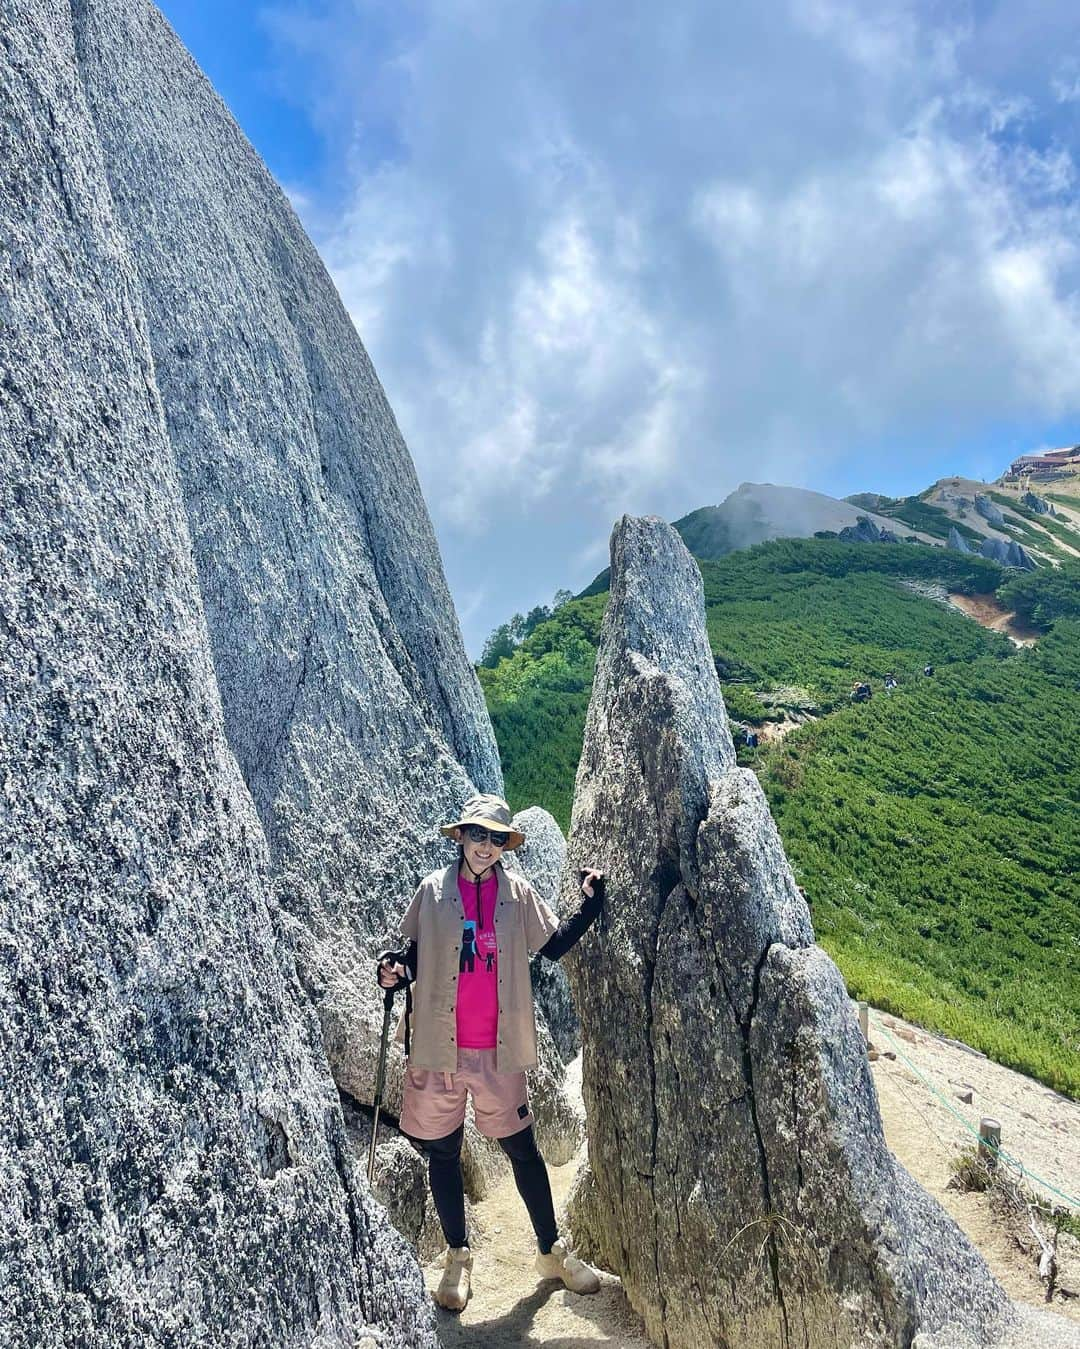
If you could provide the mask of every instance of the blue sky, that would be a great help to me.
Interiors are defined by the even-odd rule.
[[[1058,0],[995,4],[982,0],[776,0],[765,6],[726,7],[700,0],[278,0],[274,5],[168,0],[161,6],[292,198],[334,277],[382,378],[417,465],[470,651],[508,614],[584,584],[604,565],[610,523],[624,510],[674,517],[722,498],[744,480],[792,483],[832,493],[916,491],[946,473],[994,477],[1017,451],[1080,440],[1080,209],[1080,6]]]

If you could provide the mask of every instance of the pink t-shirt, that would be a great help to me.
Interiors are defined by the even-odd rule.
[[[464,912],[456,1005],[457,1043],[460,1048],[482,1049],[493,1048],[497,1045],[498,1023],[498,955],[494,923],[494,914],[498,890],[498,877],[493,873],[480,885],[480,913],[477,912],[477,886],[459,873],[458,886]]]

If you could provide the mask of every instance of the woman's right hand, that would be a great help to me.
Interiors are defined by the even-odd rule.
[[[384,989],[397,988],[405,975],[405,966],[396,962],[384,961],[379,963],[377,974],[379,986]]]

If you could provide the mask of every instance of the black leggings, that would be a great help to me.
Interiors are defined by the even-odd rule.
[[[548,1254],[558,1235],[549,1180],[544,1162],[536,1144],[532,1124],[517,1133],[497,1141],[511,1162],[517,1187],[528,1211],[541,1253]],[[463,1184],[460,1159],[464,1128],[460,1127],[448,1136],[435,1140],[416,1140],[428,1157],[430,1187],[447,1244],[453,1248],[467,1245]]]

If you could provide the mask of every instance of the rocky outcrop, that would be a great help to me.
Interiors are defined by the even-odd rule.
[[[5,808],[0,813],[0,1070],[6,1099],[0,1117],[0,1341],[14,1348],[196,1345],[356,1346],[436,1344],[419,1270],[352,1167],[317,1022],[280,933],[272,895],[275,860],[237,759],[238,691],[223,714],[217,664],[239,670],[253,625],[245,610],[274,604],[275,577],[288,555],[250,506],[268,461],[253,459],[248,494],[212,488],[215,473],[239,472],[239,445],[257,378],[219,350],[216,387],[195,379],[191,417],[204,430],[202,489],[180,471],[173,437],[178,408],[159,381],[153,324],[160,322],[117,204],[176,180],[182,156],[151,155],[135,129],[120,161],[99,129],[85,89],[134,62],[153,99],[117,77],[113,117],[172,116],[186,86],[201,83],[156,14],[127,3],[156,39],[136,52],[126,42],[116,10],[12,0],[0,14],[0,82],[4,111],[0,449],[0,773]],[[155,229],[162,250],[182,250],[168,228],[178,214],[224,221],[245,197],[242,176],[216,199],[196,177],[200,155],[227,152],[224,113],[205,151],[192,106],[187,188]],[[169,276],[177,346],[181,317],[202,307],[198,280],[231,260],[190,257]],[[199,569],[201,513],[232,518],[231,579]],[[268,763],[276,751],[254,676],[246,686]],[[208,608],[236,614],[233,652],[207,621]],[[238,439],[215,434],[206,405],[214,401]],[[236,275],[221,322],[242,307]],[[266,701],[281,706],[266,662]],[[207,351],[222,337],[214,328],[202,334]],[[282,622],[282,663],[293,638]],[[194,425],[185,454],[197,457]],[[280,717],[285,742],[295,723]]]
[[[996,528],[1003,528],[1005,524],[1005,518],[1000,507],[985,494],[977,493],[974,497],[974,507],[977,513],[985,519],[991,525]]]
[[[981,556],[998,563],[1003,566],[1026,570],[1034,570],[1037,565],[1021,544],[1011,540],[994,539],[984,539],[979,551]]]
[[[566,842],[558,823],[548,811],[534,806],[518,812],[513,818],[513,827],[525,835],[525,843],[503,859],[510,868],[520,871],[552,908],[558,911],[560,886],[566,853]]]
[[[821,534],[831,537],[849,528],[856,533],[855,542],[878,541],[881,533],[892,534],[889,517],[874,513],[889,504],[890,498],[868,493],[840,500],[805,489],[772,484],[743,483],[718,506],[702,507],[673,523],[691,552],[700,559],[717,559],[736,549],[749,547],[766,540],[780,538],[807,538]],[[860,528],[860,520],[871,526],[878,534]]]
[[[880,528],[868,517],[860,514],[855,525],[846,527],[840,530],[838,536],[841,542],[858,543],[900,543],[898,536],[888,528]]]
[[[1021,495],[1019,501],[1037,514],[1055,516],[1057,512],[1054,506],[1044,498],[1029,490]]]
[[[463,648],[429,519],[409,456],[371,364],[325,269],[282,193],[163,18],[147,0],[74,0],[72,28],[89,131],[100,150],[103,200],[111,205],[148,334],[155,387],[182,496],[228,740],[270,845],[277,896],[305,985],[319,1009],[337,1080],[359,1099],[371,1099],[369,1043],[380,1017],[369,957],[390,933],[419,877],[453,856],[435,830],[474,789],[502,790],[497,750],[478,684]]]
[[[568,1094],[566,1084],[566,1067],[545,1022],[537,1015],[538,1067],[528,1073],[529,1103],[535,1118],[534,1129],[538,1145],[548,1165],[561,1166],[572,1160],[580,1148],[584,1135],[583,1122],[577,1106]]]
[[[672,529],[658,521],[625,518],[612,537],[612,578],[576,790],[567,869],[591,859],[608,871],[607,929],[590,932],[569,960],[584,1037],[584,1085],[591,1170],[574,1203],[574,1237],[621,1278],[655,1342],[669,1346],[895,1346],[954,1325],[988,1344],[1006,1313],[1006,1299],[957,1227],[893,1160],[885,1146],[863,1041],[839,971],[818,947],[760,787],[753,773],[737,768],[706,635],[700,572]]]
[[[372,1191],[376,1199],[384,1206],[396,1229],[409,1239],[421,1263],[426,1263],[435,1257],[446,1245],[429,1186],[426,1160],[421,1152],[402,1135],[384,1126],[380,1119],[380,1141],[377,1151]],[[366,1173],[372,1123],[371,1113],[360,1110],[346,1096],[342,1103],[348,1143],[356,1166]],[[471,1195],[466,1195],[466,1215],[471,1227]]]
[[[1002,566],[1031,570],[1037,565],[1023,546],[1012,540],[984,538],[977,550],[954,526],[950,528],[947,547],[966,554],[975,554],[995,562]]]

